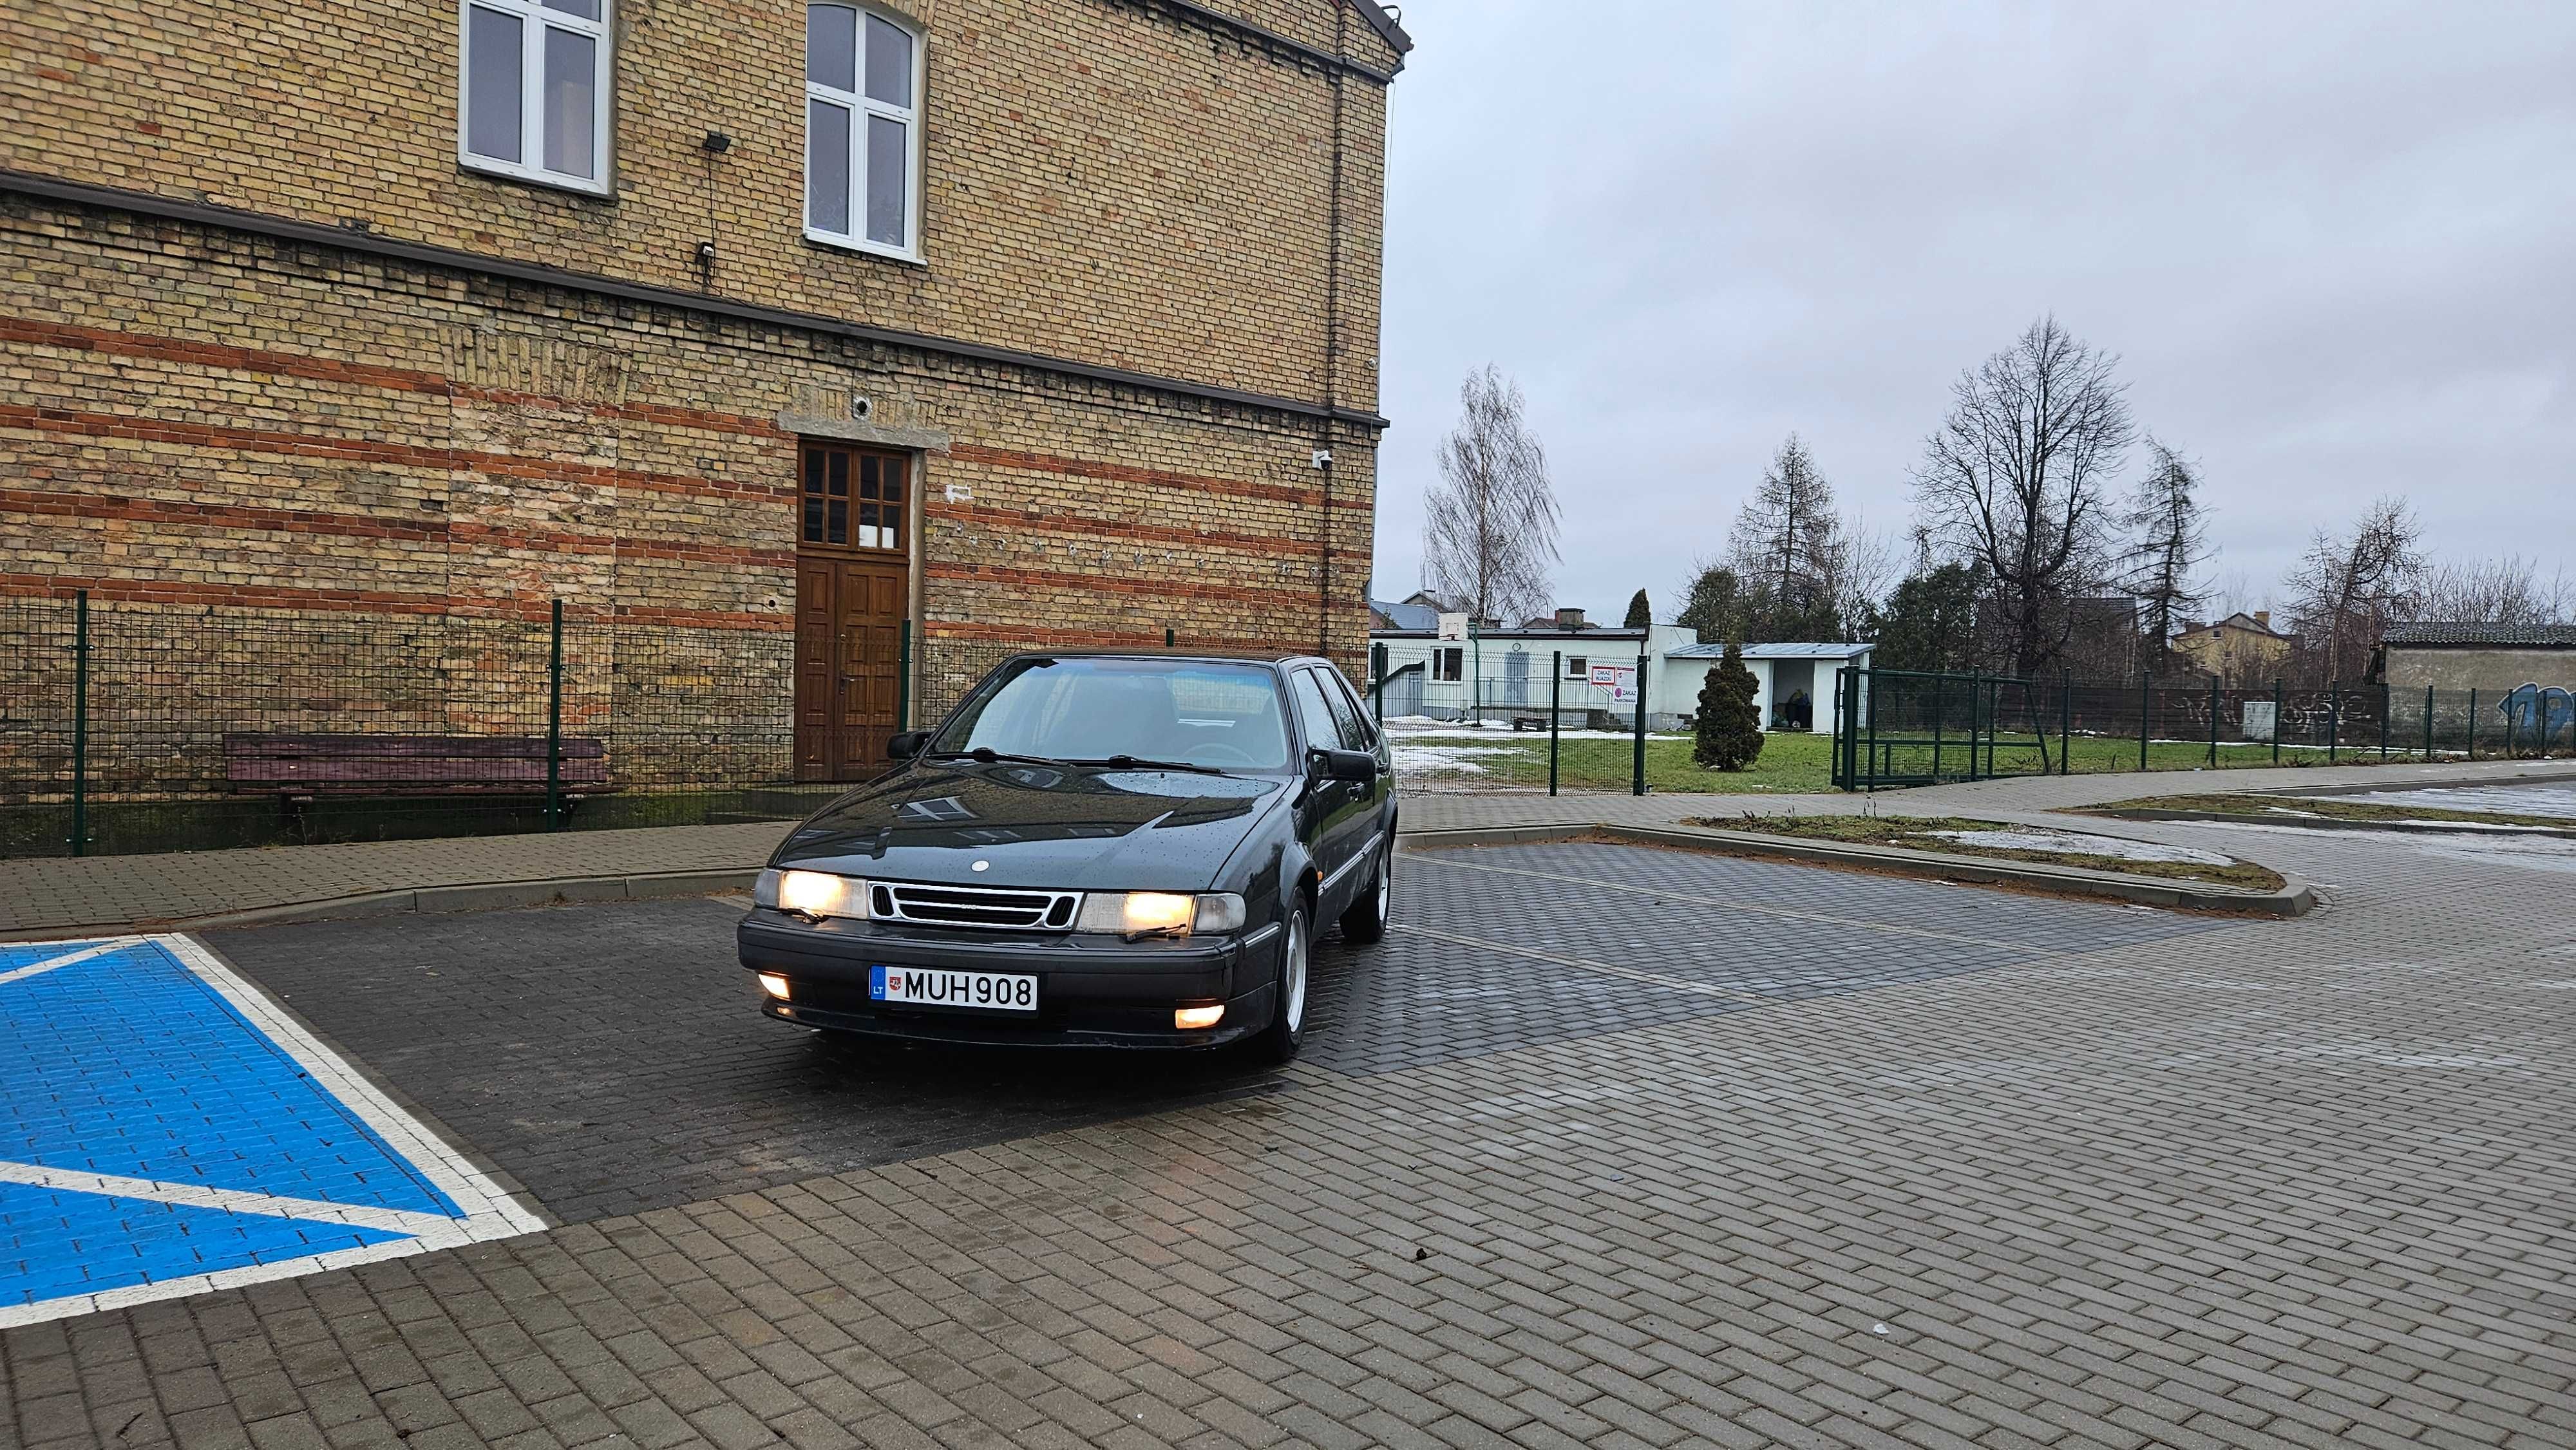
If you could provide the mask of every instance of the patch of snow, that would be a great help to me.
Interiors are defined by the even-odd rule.
[[[2576,787],[2539,785],[2435,787],[2319,797],[2391,806],[2561,817],[2576,820]]]
[[[1508,746],[1436,746],[1394,742],[1392,746],[1393,765],[1397,775],[1486,774],[1488,768],[1474,758],[1517,753]]]
[[[1980,830],[1942,830],[1913,833],[1988,848],[2104,856],[2130,861],[2216,865],[2231,865],[2232,857],[2190,848],[2119,837],[2036,828]]]

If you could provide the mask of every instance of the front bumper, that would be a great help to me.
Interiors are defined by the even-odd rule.
[[[783,975],[791,983],[788,1002],[764,996],[764,1012],[779,1020],[845,1032],[956,1043],[1192,1049],[1223,1046],[1267,1027],[1273,1010],[1280,930],[1274,925],[1215,940],[1102,941],[1080,937],[927,930],[836,918],[816,923],[755,907],[737,929],[738,957],[745,970]],[[1038,978],[1038,1011],[1025,1013],[884,1003],[869,997],[870,968],[878,965],[1034,975]],[[1220,1004],[1227,1010],[1215,1028],[1183,1032],[1172,1027],[1176,1007]]]

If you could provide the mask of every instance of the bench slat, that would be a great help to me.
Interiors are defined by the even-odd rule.
[[[482,736],[279,734],[236,732],[223,736],[227,756],[279,758],[318,757],[337,759],[360,758],[545,759],[548,744],[544,736]],[[561,753],[565,759],[605,757],[605,743],[601,738],[567,735],[561,739]]]
[[[273,734],[234,731],[224,736],[227,781],[235,792],[293,794],[328,792],[399,794],[497,793],[530,794],[543,791],[547,780],[548,741],[543,737],[328,734]],[[609,788],[604,741],[596,737],[563,736],[555,773],[559,787],[595,791]]]

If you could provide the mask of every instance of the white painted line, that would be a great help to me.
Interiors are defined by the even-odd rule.
[[[44,1189],[104,1195],[227,1212],[301,1220],[345,1223],[354,1227],[415,1236],[456,1226],[459,1221],[444,1215],[369,1205],[354,1205],[188,1183],[126,1177],[0,1160],[0,1181]]]
[[[86,948],[0,973],[0,984],[14,982],[142,944],[146,939],[141,936],[124,936],[97,943]],[[52,943],[48,945],[66,945],[70,943]]]
[[[172,935],[163,944],[329,1092],[462,1209],[469,1219],[494,1219],[510,1233],[535,1232],[548,1226],[543,1219],[520,1208],[505,1190],[384,1096],[366,1076],[305,1032],[293,1019],[278,1011],[263,994],[242,981],[220,957],[191,935]],[[500,1237],[502,1233],[481,1231],[474,1238]]]
[[[463,1217],[208,1188],[192,1185],[64,1172],[19,1164],[0,1164],[0,1179],[22,1183],[39,1174],[57,1191],[96,1192],[245,1213],[335,1222],[411,1236],[364,1245],[24,1304],[0,1304],[0,1329],[254,1284],[540,1231],[549,1223],[521,1206],[483,1171],[392,1102],[365,1075],[302,1029],[200,941],[185,935],[122,937],[0,977],[4,981],[137,945],[156,942],[208,986],[418,1173],[456,1204]]]

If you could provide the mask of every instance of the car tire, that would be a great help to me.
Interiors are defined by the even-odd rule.
[[[1383,940],[1391,917],[1392,876],[1396,842],[1391,831],[1382,847],[1369,885],[1339,919],[1339,925],[1344,941],[1354,945],[1371,945]]]
[[[1301,900],[1292,905],[1283,933],[1273,1020],[1252,1042],[1254,1055],[1266,1063],[1283,1064],[1294,1058],[1301,1047],[1310,980],[1312,938],[1308,910]]]

